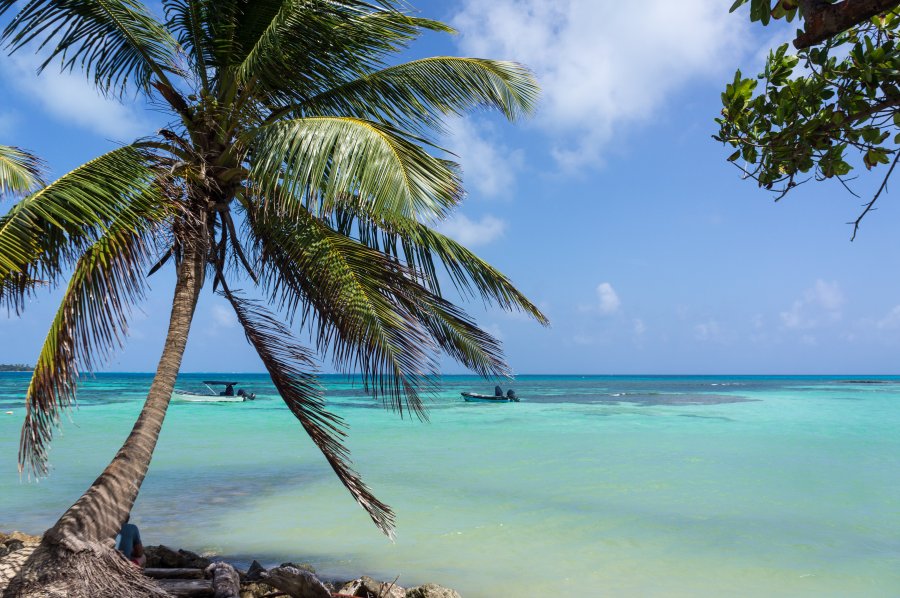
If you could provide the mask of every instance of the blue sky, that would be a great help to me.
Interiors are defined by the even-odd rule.
[[[790,30],[752,27],[744,15],[728,15],[729,2],[717,0],[651,0],[639,3],[573,0],[552,3],[536,0],[460,0],[449,2],[414,2],[424,15],[451,22],[461,31],[457,36],[429,35],[410,49],[407,58],[442,53],[518,60],[534,68],[544,91],[537,115],[514,126],[486,113],[452,123],[446,144],[460,156],[469,197],[444,229],[509,275],[551,317],[551,328],[475,303],[466,304],[480,324],[503,339],[509,361],[517,373],[627,374],[632,373],[896,373],[900,347],[900,281],[893,269],[900,251],[900,238],[893,230],[900,213],[894,196],[886,195],[852,244],[848,222],[856,218],[862,203],[834,183],[806,184],[777,204],[724,160],[730,152],[712,140],[721,89],[737,67],[758,73],[766,49],[789,37]],[[0,58],[0,142],[26,147],[45,157],[56,175],[159,125],[159,114],[98,98],[79,75],[33,74],[36,59],[25,54]],[[263,369],[223,303],[206,293],[201,303],[183,365],[183,371],[257,371]],[[109,362],[107,370],[154,371],[168,317],[172,272],[169,268],[150,279],[152,294],[134,315],[128,346]],[[33,300],[22,317],[0,315],[0,362],[34,362],[59,298],[58,291]],[[877,188],[877,176],[861,175],[853,185],[865,197]],[[445,373],[465,371],[447,360]]]

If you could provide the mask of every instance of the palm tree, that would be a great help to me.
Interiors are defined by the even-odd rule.
[[[546,324],[546,318],[504,275],[434,228],[459,205],[463,195],[459,169],[434,142],[444,117],[483,107],[499,109],[511,121],[533,110],[538,86],[521,64],[481,59],[436,56],[389,67],[388,59],[425,31],[449,32],[447,25],[405,13],[391,0],[163,0],[165,19],[158,19],[137,0],[0,0],[0,15],[17,10],[1,36],[11,53],[33,45],[50,49],[42,68],[59,59],[64,69],[81,69],[103,94],[120,96],[133,91],[171,115],[171,123],[156,133],[95,158],[21,200],[0,221],[0,301],[19,312],[37,282],[53,285],[69,280],[30,381],[19,455],[20,466],[39,476],[46,473],[47,451],[61,416],[74,401],[79,372],[93,370],[125,337],[130,307],[144,296],[146,276],[173,262],[176,282],[166,342],[146,402],[129,437],[104,472],[51,529],[3,596],[57,590],[71,595],[128,595],[121,583],[132,583],[134,596],[155,591],[114,557],[108,546],[130,511],[149,465],[176,379],[203,282],[228,300],[283,399],[350,493],[385,534],[393,530],[392,510],[373,495],[350,465],[342,419],[328,412],[316,376],[317,357],[330,356],[340,370],[360,372],[367,390],[390,407],[425,418],[421,397],[433,387],[441,350],[485,377],[509,374],[497,341],[442,295],[442,283],[506,309],[518,309]],[[253,283],[273,308],[240,293],[234,285]],[[309,347],[297,343],[291,329],[311,331]],[[10,186],[24,184],[0,170]]]

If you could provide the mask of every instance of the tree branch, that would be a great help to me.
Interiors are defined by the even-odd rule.
[[[896,155],[892,164],[881,184],[877,192],[871,201],[867,203],[863,211],[853,224],[854,226],[851,242],[855,239],[861,222],[868,212],[872,210],[875,203],[881,194],[885,189],[895,167],[900,159],[900,151]]]
[[[807,0],[800,3],[803,9],[804,31],[798,35],[792,44],[798,49],[806,49],[823,41],[877,15],[897,8],[900,4],[897,0],[846,0],[833,4]]]

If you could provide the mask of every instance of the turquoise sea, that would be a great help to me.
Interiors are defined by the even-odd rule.
[[[816,377],[660,377],[520,376],[513,385],[523,401],[516,404],[472,404],[461,401],[461,390],[491,392],[493,385],[472,377],[447,377],[431,404],[429,423],[401,419],[374,403],[343,377],[325,377],[330,405],[352,426],[349,442],[357,468],[379,497],[396,509],[398,526],[395,544],[380,534],[346,492],[277,396],[266,375],[229,373],[260,396],[255,402],[236,404],[172,404],[150,472],[132,515],[147,544],[161,543],[224,555],[240,563],[256,557],[268,564],[289,560],[310,562],[328,579],[367,574],[408,586],[429,581],[456,588],[467,598],[506,596],[900,596],[900,378]],[[28,374],[0,374],[0,528],[42,532],[93,481],[127,435],[151,378],[145,374],[104,374],[82,382],[78,406],[54,443],[51,477],[36,483],[18,478],[16,454]],[[208,374],[181,375],[178,387],[196,389]]]

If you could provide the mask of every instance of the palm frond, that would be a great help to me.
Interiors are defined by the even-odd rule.
[[[348,197],[328,219],[334,229],[345,235],[356,234],[362,243],[379,250],[383,250],[403,262],[420,276],[431,291],[441,295],[440,278],[437,266],[441,265],[459,292],[464,296],[478,296],[485,302],[509,311],[518,311],[532,317],[543,325],[549,325],[549,320],[523,293],[516,288],[507,276],[480,258],[461,244],[423,223],[403,217],[379,217],[370,210],[368,204],[357,197]]]
[[[67,266],[73,265],[85,250],[102,236],[113,222],[126,214],[143,212],[162,201],[160,191],[154,184],[156,174],[146,163],[146,157],[129,145],[103,155],[79,167],[17,203],[0,220],[0,302],[19,311],[28,288],[24,281],[42,281],[54,285]],[[10,284],[12,280],[21,284]]]
[[[458,115],[472,108],[498,108],[510,121],[529,114],[535,109],[539,92],[536,80],[528,69],[518,63],[469,58],[444,56],[421,59],[386,68],[324,92],[290,107],[279,110],[275,115],[288,113],[294,116],[329,115],[349,116],[391,123],[402,128],[423,133],[426,127],[441,130],[441,116],[452,114]]]
[[[102,92],[125,91],[126,83],[131,82],[146,90],[153,75],[168,84],[166,72],[177,72],[175,59],[177,44],[163,26],[155,20],[143,4],[134,0],[31,0],[23,4],[0,36],[12,53],[33,42],[41,47],[48,46],[53,49],[41,66],[41,70],[59,56],[64,70],[71,70],[78,65]],[[21,3],[16,0],[0,0],[0,16]]]
[[[405,407],[425,420],[421,395],[432,391],[438,370],[438,345],[410,307],[416,305],[414,295],[420,288],[416,286],[411,272],[390,257],[335,232],[307,213],[290,222],[260,211],[247,218],[255,246],[260,279],[274,301],[290,314],[300,313],[302,321],[314,328],[317,347],[321,354],[330,353],[339,370],[360,372],[366,390],[402,414]],[[400,294],[409,295],[404,302],[396,298]]]
[[[425,328],[442,349],[451,357],[479,375],[486,377],[498,376],[509,377],[512,373],[504,358],[500,342],[488,333],[477,326],[463,310],[412,281],[408,281],[406,292],[394,295],[397,299]]]
[[[0,198],[6,195],[24,194],[43,184],[42,175],[45,168],[41,160],[27,152],[17,147],[0,145]]]
[[[386,56],[404,47],[424,30],[453,31],[449,27],[436,21],[411,16],[398,10],[394,2],[373,3],[354,0],[269,0],[252,3],[252,8],[243,13],[240,27],[241,61],[235,64],[237,80],[245,84],[252,83],[269,94],[269,98],[284,102],[297,101],[382,67]]]
[[[259,128],[252,146],[253,160],[250,177],[259,187],[261,194],[273,199],[273,209],[299,205],[294,199],[305,198],[307,210],[315,214],[327,213],[349,193],[356,193],[374,214],[395,215],[410,219],[435,220],[443,217],[462,199],[461,183],[455,164],[434,157],[415,142],[423,142],[386,125],[355,118],[313,117],[285,121]]]
[[[230,301],[250,343],[256,349],[281,397],[324,456],[329,464],[356,501],[363,507],[378,527],[389,536],[393,535],[394,517],[390,507],[375,497],[352,467],[349,450],[343,444],[347,426],[341,418],[327,411],[322,391],[315,375],[316,367],[312,354],[294,340],[290,330],[259,303],[241,298],[226,290],[223,295]]]
[[[49,446],[62,414],[74,404],[79,372],[93,370],[112,350],[121,345],[127,332],[127,319],[131,309],[143,296],[145,285],[142,271],[149,258],[147,236],[154,224],[167,217],[163,206],[153,206],[147,211],[131,211],[123,213],[94,244],[89,247],[77,262],[60,306],[54,318],[38,358],[26,395],[26,414],[20,439],[19,460],[20,472],[26,468],[37,477],[46,475]]]
[[[210,10],[214,10],[215,4],[214,0],[163,0],[163,7],[166,18],[166,28],[173,34],[181,49],[188,57],[190,65],[195,74],[200,80],[203,89],[209,90],[208,65],[212,63],[210,54],[212,43],[209,34],[208,27]]]

